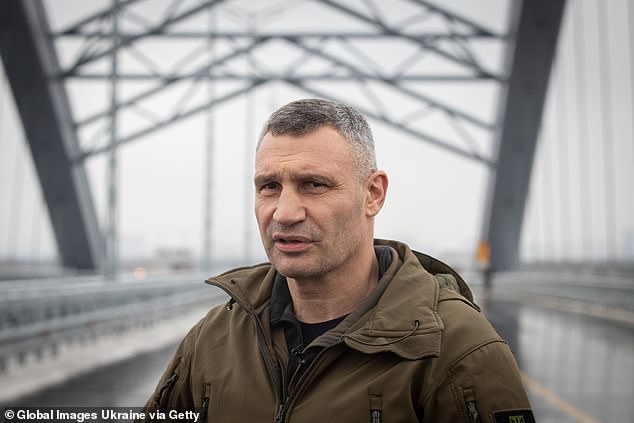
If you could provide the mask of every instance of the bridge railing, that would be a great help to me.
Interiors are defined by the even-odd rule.
[[[61,346],[69,343],[86,341],[107,334],[127,332],[180,314],[197,305],[212,304],[219,301],[220,293],[203,284],[201,276],[188,275],[184,277],[169,277],[148,281],[126,281],[111,283],[98,279],[85,278],[33,281],[7,282],[0,284],[0,372],[4,372],[12,365],[22,365],[31,357],[38,359],[49,354],[57,354]]]

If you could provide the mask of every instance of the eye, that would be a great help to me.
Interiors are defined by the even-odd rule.
[[[324,192],[328,189],[328,185],[324,183],[319,182],[315,181],[306,181],[304,184],[304,189],[312,193],[320,193]]]
[[[258,191],[263,194],[271,194],[279,190],[279,184],[275,182],[271,182],[261,185],[258,189]]]

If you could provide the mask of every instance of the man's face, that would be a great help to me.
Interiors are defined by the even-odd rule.
[[[263,244],[270,261],[280,273],[293,279],[322,278],[334,272],[344,273],[347,265],[354,265],[354,260],[360,253],[362,243],[373,236],[365,208],[364,183],[360,181],[350,145],[333,127],[323,127],[312,133],[301,137],[287,135],[273,136],[269,133],[264,138],[256,156],[255,183],[255,212]]]

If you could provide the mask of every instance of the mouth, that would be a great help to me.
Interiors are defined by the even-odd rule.
[[[277,249],[283,252],[300,252],[306,250],[310,246],[312,242],[310,239],[300,236],[288,235],[280,234],[276,234],[271,238],[273,238],[274,244]]]
[[[273,241],[276,242],[290,243],[297,242],[310,242],[310,239],[304,236],[299,235],[287,234],[278,233],[274,233],[272,237]]]

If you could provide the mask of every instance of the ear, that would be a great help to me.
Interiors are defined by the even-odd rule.
[[[366,182],[366,216],[373,217],[379,213],[385,201],[388,185],[388,181],[387,174],[381,170],[377,170],[371,175]]]

